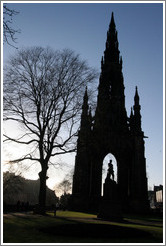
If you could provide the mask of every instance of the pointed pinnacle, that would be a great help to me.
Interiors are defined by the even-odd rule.
[[[134,116],[133,115],[133,110],[131,106],[131,112],[130,117]]]
[[[83,109],[82,114],[86,113],[85,114],[89,113],[88,112],[88,107],[89,109],[88,100],[87,85],[86,87],[85,92],[83,99],[82,109],[82,111]]]
[[[111,20],[111,24],[115,25],[114,17],[114,13],[112,11]]]
[[[109,27],[109,30],[107,34],[107,39],[110,31],[110,30],[114,30],[115,32],[116,25],[115,27],[114,14],[112,11],[111,19]]]
[[[86,100],[87,102],[88,98],[87,87],[86,85],[84,96],[84,102]]]
[[[87,87],[86,85],[85,90],[84,98],[86,96],[88,96]]]
[[[134,96],[135,101],[139,102],[139,98],[137,86],[136,85],[135,97]]]

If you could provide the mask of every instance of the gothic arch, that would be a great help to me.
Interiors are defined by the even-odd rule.
[[[101,194],[103,197],[103,185],[107,176],[108,167],[108,163],[109,163],[111,159],[112,161],[114,173],[114,179],[117,184],[118,169],[117,164],[118,166],[117,161],[115,157],[112,153],[108,153],[104,158],[103,160],[102,177],[102,190]]]

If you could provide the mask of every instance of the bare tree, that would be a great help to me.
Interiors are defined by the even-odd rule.
[[[72,182],[69,180],[64,178],[55,188],[55,190],[61,193],[61,194],[65,194],[70,192],[72,187]]]
[[[16,43],[16,39],[17,39],[15,35],[15,34],[20,33],[20,30],[16,29],[12,27],[13,19],[13,17],[19,13],[20,12],[13,10],[15,9],[9,9],[11,8],[7,7],[7,4],[3,4],[3,36],[4,40],[3,38],[4,44],[5,42],[11,46],[15,47],[16,48],[14,45],[12,45],[13,42]]]
[[[41,172],[39,173],[40,181],[39,201],[40,213],[45,213],[46,188],[47,170],[49,165],[55,156],[75,151],[77,130],[80,117],[80,111],[82,103],[82,97],[87,83],[92,82],[96,76],[95,70],[91,68],[83,61],[72,50],[54,51],[49,48],[31,47],[20,51],[13,57],[9,61],[4,73],[4,121],[13,121],[19,123],[22,127],[22,135],[16,138],[5,135],[4,143],[11,141],[19,145],[31,146],[31,151],[17,159],[9,161],[13,164],[27,160],[40,163],[41,167]]]
[[[66,169],[66,165],[64,165],[66,174],[64,176],[63,180],[54,186],[55,195],[56,194],[58,194],[58,196],[61,195],[63,195],[71,193],[72,189],[72,184],[74,172],[74,168],[73,167],[71,168],[70,166],[70,169]]]

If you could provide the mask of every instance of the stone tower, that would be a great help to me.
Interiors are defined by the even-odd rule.
[[[141,117],[138,91],[136,86],[134,102],[130,117],[127,117],[125,105],[124,83],[122,69],[122,58],[120,55],[116,28],[113,13],[112,14],[111,21],[109,26],[104,54],[101,60],[101,72],[99,80],[97,103],[95,115],[92,120],[90,109],[89,111],[87,88],[85,92],[82,110],[81,124],[78,136],[77,150],[74,175],[73,180],[73,193],[72,191],[73,208],[79,210],[97,210],[101,200],[102,172],[103,160],[108,153],[114,154],[117,162],[117,177],[118,195],[124,211],[129,211],[142,212],[147,211],[148,207],[147,187],[146,168],[146,161],[144,155],[144,134],[141,128]]]
[[[80,201],[81,203],[81,209],[88,209],[84,203],[85,200],[87,200],[88,195],[90,188],[90,165],[91,167],[90,160],[90,152],[91,136],[92,132],[91,131],[91,126],[92,122],[91,117],[91,112],[88,105],[88,102],[87,87],[85,92],[82,109],[81,122],[80,129],[78,133],[77,149],[77,153],[75,163],[75,170],[73,178],[73,189],[72,193],[74,197],[74,201],[76,205],[77,202],[77,198],[78,200],[78,205],[76,206],[75,204],[75,207],[80,207]]]

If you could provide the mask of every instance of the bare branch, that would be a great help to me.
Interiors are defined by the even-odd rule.
[[[51,154],[51,157],[59,155],[63,155],[68,153],[72,153],[76,151],[76,148],[68,150],[66,150],[62,148],[59,148],[63,150],[64,151],[58,152]]]
[[[15,48],[17,48],[8,40],[10,40],[15,43],[16,43],[17,38],[14,36],[18,33],[20,33],[20,30],[16,29],[15,30],[12,26],[13,17],[18,14],[19,14],[19,12],[9,8],[8,6],[7,8],[7,4],[4,4],[3,7],[3,36],[4,40],[2,40],[11,46]]]
[[[21,141],[18,139],[11,138],[8,136],[4,134],[4,138],[5,136],[6,138],[3,142],[11,141],[19,144],[23,144],[28,145],[32,143],[37,142],[37,143],[39,142],[35,139],[31,140],[26,142],[27,141]]]
[[[13,163],[18,163],[26,160],[37,161],[37,162],[41,161],[37,158],[32,157],[29,153],[28,155],[22,157],[14,160],[10,160],[9,162],[10,164]]]

